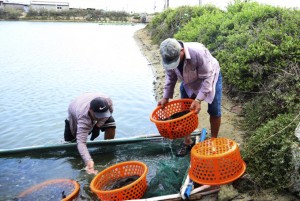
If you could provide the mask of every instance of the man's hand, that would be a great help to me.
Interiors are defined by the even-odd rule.
[[[85,168],[86,172],[89,174],[97,174],[98,172],[98,171],[94,169],[94,161],[93,160],[89,160],[87,163],[86,167]]]
[[[193,101],[190,107],[190,110],[194,110],[197,115],[200,111],[201,109],[201,101],[196,99],[196,100]]]
[[[163,108],[162,109],[166,106],[164,105],[169,102],[169,99],[165,98],[161,99],[158,103],[158,107],[159,105]]]

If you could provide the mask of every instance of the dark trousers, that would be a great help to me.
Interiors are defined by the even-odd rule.
[[[72,135],[70,127],[69,120],[66,119],[65,122],[65,127],[64,136],[64,140],[68,142],[71,142],[77,139]]]

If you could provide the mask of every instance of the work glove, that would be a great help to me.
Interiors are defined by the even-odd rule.
[[[99,136],[100,132],[100,128],[96,125],[95,124],[91,132],[91,135],[92,133],[90,140],[92,141]]]

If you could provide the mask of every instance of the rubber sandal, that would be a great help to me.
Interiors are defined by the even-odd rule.
[[[176,156],[181,157],[185,156],[192,148],[195,144],[194,141],[191,145],[187,145],[184,143],[182,143],[180,148],[178,152],[177,151]]]

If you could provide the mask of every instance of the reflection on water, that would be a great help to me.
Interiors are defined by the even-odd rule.
[[[133,38],[134,32],[145,25],[129,26],[124,25],[112,26],[101,26],[95,23],[8,22],[0,22],[0,72],[1,76],[0,83],[0,117],[1,121],[0,128],[0,149],[12,148],[35,145],[60,143],[63,137],[64,121],[67,114],[67,108],[72,99],[84,92],[100,91],[110,96],[114,103],[114,117],[117,123],[117,138],[148,134],[158,132],[149,119],[149,115],[156,106],[156,102],[153,93],[153,74],[145,58],[141,53]],[[100,134],[100,139],[103,139],[103,134]]]

